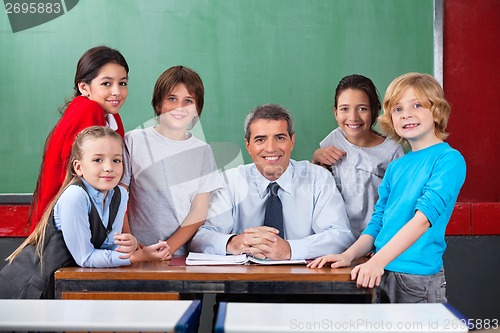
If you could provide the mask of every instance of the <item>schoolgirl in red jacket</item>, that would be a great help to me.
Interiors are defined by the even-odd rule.
[[[64,180],[67,162],[71,151],[72,144],[77,134],[85,128],[96,125],[110,127],[124,137],[124,128],[118,112],[123,105],[128,95],[128,75],[129,67],[123,55],[117,50],[104,46],[97,46],[86,51],[78,61],[74,82],[75,96],[67,106],[60,119],[46,139],[40,171],[33,197],[28,222],[31,233],[40,220],[45,209],[54,198]]]

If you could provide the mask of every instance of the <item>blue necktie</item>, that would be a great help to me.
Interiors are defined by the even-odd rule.
[[[278,191],[281,187],[275,182],[271,182],[268,187],[270,193],[267,199],[266,204],[264,222],[264,226],[267,226],[275,228],[279,231],[279,236],[284,239],[283,217],[282,204],[280,199],[278,196]]]

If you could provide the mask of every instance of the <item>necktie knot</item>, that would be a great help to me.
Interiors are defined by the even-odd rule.
[[[268,186],[270,194],[276,196],[277,196],[278,192],[280,188],[279,184],[275,182],[270,182]]]

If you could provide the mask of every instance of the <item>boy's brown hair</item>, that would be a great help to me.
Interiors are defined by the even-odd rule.
[[[173,91],[176,86],[180,84],[184,84],[188,92],[193,95],[198,115],[199,118],[201,115],[204,103],[204,85],[199,75],[191,69],[183,66],[173,66],[162,73],[158,78],[155,85],[152,98],[152,105],[157,116],[161,115],[161,109],[164,98]]]

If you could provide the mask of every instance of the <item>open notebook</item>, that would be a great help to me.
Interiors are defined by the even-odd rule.
[[[190,252],[186,259],[186,265],[239,265],[243,264],[252,263],[267,265],[288,264],[306,264],[306,260],[281,260],[259,259],[245,254],[237,255],[218,255],[199,253]]]

